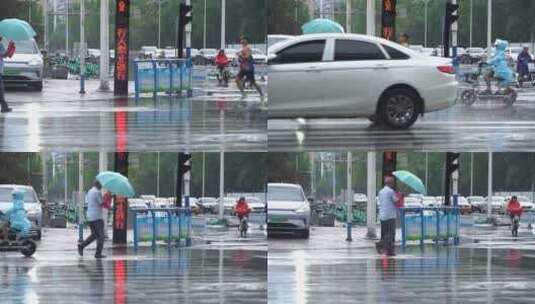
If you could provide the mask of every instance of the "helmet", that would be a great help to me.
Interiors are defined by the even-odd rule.
[[[501,50],[504,51],[509,46],[508,41],[499,39],[496,39],[495,44],[494,44],[497,50]]]

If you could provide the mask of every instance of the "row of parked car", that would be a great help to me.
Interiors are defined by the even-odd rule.
[[[474,64],[486,60],[487,56],[487,49],[479,47],[472,47],[468,48],[458,47],[457,50],[457,55],[459,59],[462,64]],[[431,48],[425,47],[421,45],[411,45],[409,48],[413,50],[429,56],[443,57],[443,47]],[[506,51],[506,55],[507,59],[511,62],[516,62],[519,54],[523,51],[523,47],[519,46],[510,46]],[[450,47],[450,57],[454,54]],[[495,53],[495,48],[491,48],[491,53]]]
[[[482,196],[458,196],[458,205],[460,208],[462,214],[469,214],[475,212],[487,212],[487,198]],[[430,208],[439,206],[443,206],[444,196],[426,196],[419,194],[409,194],[405,199],[404,207],[415,208],[421,208],[425,207]],[[491,202],[492,208],[492,212],[497,213],[505,213],[507,203],[508,203],[511,197],[509,196],[493,196]],[[517,197],[524,211],[535,210],[535,205],[527,196],[519,195]],[[366,204],[367,200],[366,195],[357,193],[354,197],[354,202],[357,204]],[[453,203],[453,198],[451,200]]]
[[[190,205],[194,214],[217,214],[219,211],[219,204],[221,200],[223,201],[224,213],[227,214],[234,214],[233,209],[239,197],[226,196],[222,198],[208,197],[200,197],[198,198],[190,197],[189,200]],[[140,209],[157,208],[167,208],[174,207],[176,199],[175,197],[166,198],[164,197],[157,197],[153,195],[141,195],[139,198],[129,199],[129,204],[130,208]],[[266,209],[265,204],[262,200],[257,197],[251,196],[246,196],[245,199],[252,211],[258,213],[264,213]],[[184,197],[181,205],[185,205]]]
[[[204,65],[211,65],[215,64],[215,58],[217,55],[219,50],[214,48],[197,49],[193,48],[191,50],[191,56],[195,64]],[[140,56],[143,58],[172,58],[176,57],[176,49],[173,47],[167,47],[163,49],[160,49],[155,46],[142,46]],[[265,64],[267,60],[266,54],[260,48],[251,48],[253,58],[257,64]],[[233,66],[238,66],[238,61],[237,54],[240,50],[232,48],[225,49],[225,53]]]

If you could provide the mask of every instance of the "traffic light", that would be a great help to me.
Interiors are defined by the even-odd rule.
[[[449,58],[450,40],[451,27],[453,23],[457,22],[457,21],[459,17],[458,12],[459,8],[459,4],[454,4],[449,1],[447,2],[446,3],[446,11],[444,25],[443,41],[444,51],[444,57]]]
[[[188,25],[192,20],[192,6],[184,3],[181,3],[179,9],[179,15],[177,35],[177,43],[178,55],[179,59],[184,57],[183,50],[183,45],[185,29],[186,25]]]
[[[383,153],[383,160],[382,175],[383,179],[382,180],[384,186],[384,177],[388,176],[392,176],[392,173],[396,170],[397,158],[397,152],[390,151],[386,151],[384,152]]]
[[[182,192],[183,180],[184,174],[188,173],[191,169],[191,165],[190,162],[191,158],[191,154],[187,153],[178,153],[178,163],[176,183],[176,199],[175,206],[180,207],[182,207]]]
[[[458,153],[447,152],[446,154],[445,173],[445,177],[444,181],[445,181],[444,187],[445,193],[444,201],[444,205],[448,206],[452,204],[450,204],[451,192],[451,186],[452,174],[459,169],[459,165],[458,161],[460,154]]]

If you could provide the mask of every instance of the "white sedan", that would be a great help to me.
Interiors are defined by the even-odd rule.
[[[372,120],[380,119],[390,127],[402,129],[410,127],[420,114],[450,107],[455,103],[458,86],[450,59],[430,57],[413,51],[398,44],[376,37],[353,34],[332,34],[321,34],[302,35],[274,45],[268,51],[270,80],[268,84],[269,104],[269,118],[327,117],[366,117]]]

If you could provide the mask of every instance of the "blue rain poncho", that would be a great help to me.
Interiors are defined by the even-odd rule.
[[[18,189],[12,190],[13,206],[7,210],[6,215],[10,222],[11,229],[22,235],[27,235],[31,228],[31,224],[27,217],[26,212],[24,208],[24,191]]]
[[[506,58],[505,52],[508,46],[508,42],[504,40],[497,39],[495,43],[496,51],[495,55],[487,62],[492,66],[492,69],[495,77],[500,79],[499,84],[501,86],[507,86],[512,82],[514,77],[512,72],[508,65]]]

